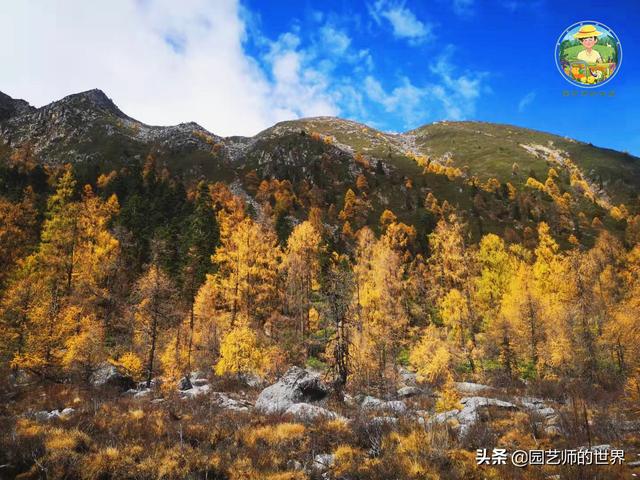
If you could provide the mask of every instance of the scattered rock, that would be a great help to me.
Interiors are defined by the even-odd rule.
[[[133,394],[133,397],[137,399],[144,398],[151,394],[151,389],[147,388],[144,388],[144,389],[137,391]]]
[[[331,454],[317,454],[314,458],[313,465],[313,469],[320,472],[325,471],[331,468],[335,461],[335,455]]]
[[[374,397],[370,396],[365,396],[361,401],[361,406],[362,408],[373,409],[382,409],[382,405],[385,403],[384,401]]]
[[[378,411],[386,411],[398,414],[406,413],[407,407],[404,402],[399,400],[393,401],[384,401],[371,396],[365,396],[361,403],[361,408],[368,409]]]
[[[420,395],[422,392],[422,390],[416,387],[412,386],[407,386],[400,388],[397,392],[398,397],[403,398],[407,398],[413,396]]]
[[[66,407],[61,411],[57,409],[50,411],[45,410],[36,412],[34,415],[35,420],[39,422],[43,422],[52,420],[57,418],[68,417],[75,413],[75,409],[70,407]]]
[[[19,369],[15,372],[10,374],[10,379],[13,385],[18,386],[27,386],[36,380],[34,376],[25,370]]]
[[[446,422],[452,419],[456,419],[457,415],[459,414],[460,410],[456,409],[451,410],[439,413],[432,417],[427,420],[426,424],[429,425],[441,424]]]
[[[608,451],[612,449],[612,446],[609,444],[601,444],[599,445],[595,445],[590,447],[590,450],[595,451]],[[582,448],[586,448],[588,447],[584,447]]]
[[[558,426],[554,425],[549,425],[544,428],[545,433],[550,437],[558,437],[562,435],[562,431]]]
[[[371,425],[379,427],[384,426],[393,426],[397,425],[398,421],[398,419],[394,417],[386,416],[378,416],[372,418],[369,423]]]
[[[265,380],[259,376],[254,374],[248,373],[244,373],[239,375],[239,379],[247,386],[253,388],[259,388],[265,384]]]
[[[547,406],[547,404],[541,399],[533,397],[523,397],[518,399],[522,405],[522,407],[533,412],[534,413],[543,417],[543,418],[547,418],[556,415],[556,411],[552,408]]]
[[[190,389],[193,388],[193,385],[190,379],[191,378],[189,378],[185,376],[180,379],[178,383],[177,387],[179,391],[185,391]]]
[[[464,407],[460,410],[455,409],[440,413],[429,419],[426,423],[428,425],[441,424],[453,420],[457,420],[460,435],[464,436],[473,425],[479,420],[481,411],[489,407],[499,408],[509,410],[516,410],[517,406],[513,403],[491,398],[474,396],[463,398],[460,402]]]
[[[187,399],[187,398],[191,399],[209,393],[211,388],[209,384],[203,384],[205,385],[195,386],[187,390],[180,392],[181,399]]]
[[[212,398],[213,402],[223,409],[238,411],[248,411],[251,405],[249,402],[242,400],[237,400],[231,397],[224,393],[220,392],[212,392]]]
[[[414,373],[403,367],[399,367],[398,372],[401,378],[402,382],[404,386],[416,386],[417,382],[417,375]]]
[[[319,406],[306,403],[294,403],[283,413],[293,416],[295,419],[303,421],[314,421],[320,419],[326,419],[331,420],[341,418],[341,416],[329,410]]]
[[[278,382],[264,389],[259,395],[255,405],[256,409],[264,413],[271,414],[284,412],[292,405],[296,403],[307,403],[322,400],[329,392],[329,388],[322,382],[319,374],[310,372],[298,367],[292,367],[282,376]]]
[[[36,421],[41,422],[49,421],[49,420],[60,417],[60,413],[58,410],[54,410],[50,412],[48,411],[39,411],[34,414],[34,417]]]
[[[138,390],[142,390],[147,388],[156,389],[160,386],[162,382],[161,379],[157,378],[152,378],[147,387],[147,381],[142,381],[137,383],[137,387],[133,387]]]
[[[471,427],[478,421],[480,411],[489,407],[493,407],[510,410],[516,410],[517,406],[513,403],[491,398],[474,396],[474,397],[463,398],[460,402],[464,407],[456,416],[456,417],[460,424],[460,433],[463,437]]]
[[[287,462],[287,468],[288,470],[299,471],[303,470],[303,466],[301,462],[292,459]]]
[[[190,373],[189,378],[191,382],[194,382],[195,380],[199,380],[203,379],[206,380],[206,375],[204,372],[197,370],[199,371],[194,371]]]
[[[108,363],[102,363],[92,375],[90,379],[93,386],[98,387],[108,387],[115,388],[123,392],[136,387],[136,384],[131,377],[119,371],[115,366]]]
[[[463,394],[468,394],[474,395],[481,392],[485,391],[489,391],[493,390],[493,387],[481,384],[469,382],[455,382],[455,386],[457,391]]]

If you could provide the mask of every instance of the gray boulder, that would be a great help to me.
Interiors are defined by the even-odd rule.
[[[321,400],[327,396],[330,390],[322,381],[318,373],[313,373],[298,367],[292,367],[282,376],[278,382],[264,389],[260,394],[256,402],[255,407],[259,412],[270,414],[284,413],[290,406],[296,403],[308,403]]]
[[[94,371],[90,379],[93,386],[98,387],[108,387],[117,389],[124,392],[130,389],[136,388],[136,384],[131,377],[119,371],[115,366],[108,363],[103,363]]]
[[[141,390],[133,392],[133,397],[137,399],[140,399],[148,397],[152,392],[151,389],[146,388]]]
[[[398,419],[394,417],[386,416],[378,416],[372,418],[369,422],[370,426],[380,427],[391,426],[396,426],[398,423]]]
[[[51,420],[55,418],[59,418],[60,414],[59,410],[54,410],[50,412],[48,411],[39,411],[34,414],[34,416],[35,420],[39,422],[43,422]]]
[[[179,392],[182,399],[192,399],[209,393],[211,389],[210,384],[205,384],[198,386],[192,386],[192,388]]]
[[[556,415],[556,411],[550,407],[541,399],[533,397],[523,397],[518,399],[524,409],[528,410],[546,419],[552,417]]]
[[[387,401],[381,400],[371,396],[365,396],[361,403],[361,408],[377,411],[382,411],[389,412],[397,414],[401,414],[407,412],[407,408],[406,404],[402,401],[398,400],[392,401]]]
[[[213,392],[211,395],[212,401],[216,404],[221,408],[228,410],[239,411],[248,411],[251,405],[250,403],[244,400],[235,399],[229,396],[228,394],[220,392]]]
[[[397,396],[401,398],[406,398],[419,395],[423,392],[420,388],[413,386],[406,386],[397,390]]]
[[[69,417],[75,413],[75,409],[70,407],[66,407],[61,411],[57,409],[50,411],[42,410],[44,411],[39,411],[34,414],[34,419],[39,422],[43,422],[48,421],[59,418]]]
[[[518,408],[515,404],[497,399],[484,397],[475,396],[463,398],[460,402],[464,407],[460,410],[456,409],[440,413],[429,419],[426,424],[430,426],[441,424],[454,420],[458,423],[457,427],[461,436],[465,436],[471,428],[480,420],[482,412],[490,407],[507,410],[517,410]]]
[[[320,419],[334,420],[332,419],[343,418],[334,412],[319,406],[306,403],[294,403],[284,413],[293,417],[297,420],[304,421],[314,421]]]

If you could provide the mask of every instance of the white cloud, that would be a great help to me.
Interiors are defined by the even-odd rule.
[[[369,11],[376,22],[380,24],[382,18],[386,19],[392,26],[394,36],[398,38],[408,39],[411,44],[419,44],[433,37],[433,25],[419,20],[413,12],[404,6],[404,3],[400,3],[390,2],[386,0],[377,0],[374,4],[369,6]]]
[[[4,66],[0,82],[0,90],[16,98],[24,98],[38,107],[72,93],[95,88],[103,89],[125,113],[146,123],[164,125],[195,121],[218,135],[252,135],[278,121],[308,116],[340,115],[372,124],[414,127],[419,123],[437,118],[459,119],[473,114],[478,96],[485,89],[484,74],[475,72],[455,73],[448,47],[431,69],[432,81],[418,85],[400,73],[395,82],[387,77],[376,78],[373,52],[356,44],[345,24],[329,14],[314,17],[314,21],[324,22],[308,32],[297,22],[274,40],[262,35],[259,14],[247,10],[235,0],[188,0],[179,4],[170,0],[122,0],[87,2],[83,0],[25,0],[0,3],[0,16],[4,24],[0,32],[0,58]],[[421,22],[402,3],[388,4],[379,0],[378,20],[390,21],[399,34],[413,43],[429,36],[431,27]]]
[[[320,32],[322,40],[326,48],[334,54],[337,55],[341,55],[345,53],[351,44],[351,38],[343,31],[339,30],[333,26],[328,24],[321,27]]]
[[[536,93],[535,91],[531,91],[522,97],[518,104],[518,112],[522,112],[534,101],[536,97]]]
[[[156,0],[87,2],[83,0],[27,0],[18,2],[1,2],[0,10],[3,26],[0,30],[0,55],[3,65],[0,89],[11,96],[24,98],[38,106],[72,93],[100,87],[129,115],[151,124],[172,124],[195,120],[218,135],[253,134],[281,119],[318,114],[337,114],[340,110],[326,92],[326,79],[303,68],[303,60],[293,37],[279,40],[279,52],[274,51],[267,68],[245,52],[246,26],[237,0],[175,2],[170,0]]]
[[[270,93],[270,97],[277,121],[304,116],[337,115],[340,111],[337,105],[335,97],[330,93],[331,80],[326,73],[309,65],[316,58],[314,52],[306,50],[300,48],[300,38],[295,34],[289,32],[282,35],[270,45],[270,51],[265,58],[273,76],[274,85]],[[329,71],[333,68],[331,64],[323,67]]]

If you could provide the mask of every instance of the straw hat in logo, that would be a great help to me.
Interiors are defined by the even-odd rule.
[[[577,33],[573,35],[575,38],[580,39],[599,36],[603,32],[598,31],[595,26],[591,25],[583,25]]]

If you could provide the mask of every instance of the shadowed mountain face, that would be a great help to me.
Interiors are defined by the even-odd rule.
[[[252,137],[219,137],[193,122],[164,127],[146,125],[126,115],[99,89],[68,96],[38,109],[0,93],[0,162],[8,162],[14,152],[27,149],[37,163],[52,167],[71,162],[78,171],[107,172],[140,163],[152,152],[162,165],[189,183],[199,178],[230,183],[254,195],[247,183],[247,174],[254,171],[259,179],[279,178],[291,181],[298,195],[300,189],[320,189],[322,205],[340,207],[348,187],[364,196],[371,205],[367,222],[375,223],[383,209],[390,209],[404,220],[418,223],[426,194],[431,193],[438,199],[471,214],[476,233],[490,231],[503,232],[508,225],[518,229],[543,219],[551,222],[560,215],[567,217],[557,221],[566,235],[578,228],[577,216],[581,211],[588,217],[605,218],[611,206],[623,204],[634,212],[638,203],[637,190],[640,183],[640,161],[636,157],[558,136],[513,126],[476,122],[438,122],[401,134],[384,133],[357,122],[330,117],[320,117],[281,122]],[[555,190],[543,190],[550,168],[555,170]],[[367,187],[355,188],[359,175],[366,180]],[[567,205],[558,205],[563,194]]]
[[[21,100],[13,99],[0,91],[0,122],[7,120],[12,117],[30,113],[36,109],[32,107],[25,101]]]

